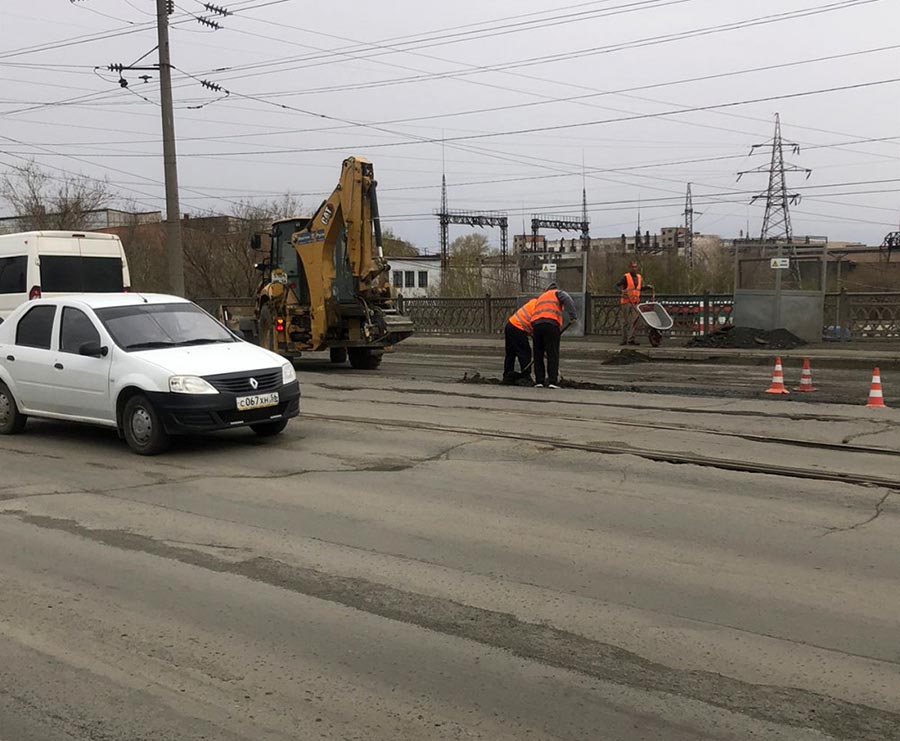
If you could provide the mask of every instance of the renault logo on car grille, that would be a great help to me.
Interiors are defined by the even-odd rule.
[[[250,385],[254,390],[258,389],[259,385],[259,382],[254,378],[252,376],[249,380]]]

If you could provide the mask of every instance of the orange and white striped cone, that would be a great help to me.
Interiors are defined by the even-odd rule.
[[[882,408],[886,408],[883,396],[880,373],[879,367],[874,369],[868,400],[866,407]]]
[[[809,358],[804,358],[799,385],[794,390],[798,392],[810,392],[817,391],[813,385]]]
[[[790,394],[789,390],[785,387],[781,357],[776,358],[772,381],[771,385],[766,391],[766,393],[773,394]]]

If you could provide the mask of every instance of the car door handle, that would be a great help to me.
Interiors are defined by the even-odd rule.
[[[15,361],[15,357],[12,355],[7,355],[6,358],[7,361]]]
[[[64,368],[64,366],[60,363],[58,362],[54,364],[54,368],[59,370],[63,370]]]

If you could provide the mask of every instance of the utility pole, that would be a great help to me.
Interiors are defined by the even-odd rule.
[[[694,214],[700,214],[693,209],[692,201],[691,182],[687,186],[684,215],[685,219],[685,252],[690,270],[693,270],[694,264],[693,242],[694,228],[693,224]]]
[[[156,0],[160,84],[166,204],[166,247],[168,267],[169,289],[171,293],[182,297],[185,292],[180,204],[179,203],[171,77],[171,69],[168,30],[168,17],[174,10],[174,0]]]

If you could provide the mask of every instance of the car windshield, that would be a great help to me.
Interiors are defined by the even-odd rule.
[[[117,345],[126,351],[207,344],[235,342],[234,336],[199,307],[190,303],[171,303],[167,304],[143,304],[96,309],[96,313]]]

